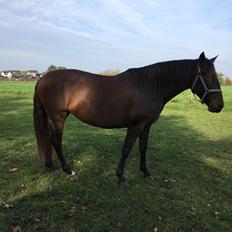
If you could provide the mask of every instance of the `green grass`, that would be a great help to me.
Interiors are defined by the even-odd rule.
[[[167,104],[158,122],[153,125],[149,141],[148,160],[148,166],[154,178],[144,179],[139,171],[139,156],[137,143],[132,151],[127,163],[125,174],[131,186],[128,190],[119,187],[115,175],[115,169],[119,160],[121,148],[125,134],[125,129],[105,130],[92,127],[82,123],[72,116],[67,119],[63,144],[67,160],[78,174],[79,180],[74,182],[70,181],[62,171],[57,160],[55,158],[56,171],[52,172],[47,171],[37,156],[32,119],[32,101],[34,86],[34,82],[0,82],[0,104],[1,108],[0,119],[0,153],[1,157],[0,168],[0,231],[10,231],[19,228],[23,231],[92,231],[96,232],[109,231],[153,231],[157,227],[158,231],[232,231],[232,191],[231,187],[232,171],[232,87],[223,87],[225,106],[223,112],[219,114],[209,113],[206,108],[196,101],[189,102],[190,92],[184,92]],[[14,206],[6,209],[6,204]],[[9,171],[17,167],[15,172]]]

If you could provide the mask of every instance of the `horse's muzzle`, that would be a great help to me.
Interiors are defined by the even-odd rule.
[[[210,107],[209,105],[208,110],[213,113],[217,113],[221,112],[222,108],[223,110],[224,104],[222,104],[216,107]]]

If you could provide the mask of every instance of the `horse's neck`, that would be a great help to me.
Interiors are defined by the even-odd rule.
[[[194,60],[190,60],[182,63],[177,61],[176,65],[178,65],[178,68],[174,68],[172,74],[168,74],[171,75],[170,78],[167,78],[170,80],[163,89],[163,93],[162,94],[164,103],[166,103],[170,100],[176,96],[180,93],[191,87],[194,80],[195,70],[195,65],[196,67]],[[185,71],[180,71],[183,70]]]

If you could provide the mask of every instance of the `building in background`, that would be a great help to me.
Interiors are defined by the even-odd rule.
[[[11,78],[18,79],[36,79],[40,78],[41,74],[36,70],[21,71],[19,70],[9,70],[5,71],[1,71],[0,73],[0,77],[4,78],[13,79]]]

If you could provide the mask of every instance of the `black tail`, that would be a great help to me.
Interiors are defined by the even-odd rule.
[[[48,115],[38,95],[37,90],[37,86],[39,82],[38,81],[35,87],[34,100],[34,110],[33,114],[34,120],[35,133],[37,142],[39,155],[46,160],[50,158],[52,153],[52,145],[50,141],[51,132],[49,124],[49,120]]]

